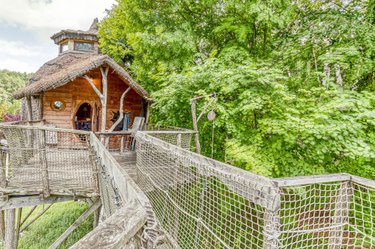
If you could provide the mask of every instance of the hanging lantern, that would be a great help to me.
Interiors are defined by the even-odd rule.
[[[207,117],[209,121],[213,121],[216,117],[216,113],[212,110],[207,114]]]

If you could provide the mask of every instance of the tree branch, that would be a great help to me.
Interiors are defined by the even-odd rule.
[[[131,87],[128,87],[124,93],[122,95],[120,101],[120,105],[119,109],[120,115],[116,121],[111,127],[108,131],[109,132],[113,132],[114,130],[117,126],[122,120],[124,115],[123,114],[123,109],[124,101],[125,97],[127,94],[131,89]]]
[[[95,92],[103,102],[104,99],[104,96],[103,95],[97,88],[94,83],[92,79],[86,75],[84,75],[83,78],[87,80]]]

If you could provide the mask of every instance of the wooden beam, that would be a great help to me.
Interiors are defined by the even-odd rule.
[[[89,83],[93,89],[94,91],[102,101],[104,98],[103,94],[101,93],[95,85],[92,79],[86,75],[84,75],[83,78],[86,79],[87,83],[88,81]]]
[[[122,208],[115,213],[115,214],[108,218],[95,229],[88,234],[83,238],[71,247],[71,249],[80,249],[103,248],[134,248],[128,244],[129,242],[146,223],[146,212],[144,208],[135,200],[131,200]]]
[[[131,89],[131,87],[128,87],[124,92],[121,97],[120,100],[119,112],[119,116],[115,123],[112,125],[108,131],[109,132],[113,132],[117,126],[117,124],[118,126],[123,119],[124,117],[123,113],[124,101],[124,100],[127,94]],[[109,138],[108,136],[105,142],[106,147],[108,148],[109,142]]]
[[[4,241],[5,231],[5,212],[2,210],[0,210],[0,241]]]
[[[94,204],[81,215],[68,229],[48,248],[51,249],[56,249],[72,232],[83,222],[93,213],[101,206],[101,203],[98,199]]]
[[[106,128],[106,114],[107,110],[108,86],[108,79],[107,79],[109,67],[106,67],[104,70],[103,67],[100,67],[100,69],[102,77],[103,92],[102,109],[102,113],[101,128],[101,132],[105,132]]]
[[[131,87],[128,87],[122,95],[120,99],[119,114],[120,115],[116,121],[111,127],[108,131],[109,132],[113,132],[115,128],[116,128],[118,124],[119,125],[122,120],[124,116],[123,114],[124,100],[127,94],[131,89]]]
[[[21,221],[20,226],[21,227],[27,220],[30,216],[35,210],[37,207],[38,206],[34,206],[26,215],[24,219]]]
[[[26,225],[21,229],[20,228],[20,232],[23,232],[25,230],[39,218],[49,209],[51,208],[54,203],[51,204],[44,209],[35,217]]]
[[[146,114],[145,121],[146,127],[148,126],[149,122],[150,115],[151,105],[150,101],[147,101],[147,105],[146,112],[145,116]]]
[[[15,244],[15,209],[11,209],[6,211],[5,224],[5,234],[4,249],[16,249]]]
[[[339,174],[330,174],[324,175],[306,176],[295,177],[277,178],[271,180],[275,183],[276,187],[285,187],[302,185],[311,184],[325,183],[332,182],[349,181],[352,179],[350,175],[345,173],[341,173]]]
[[[12,197],[5,201],[1,201],[0,204],[0,210],[5,210],[23,207],[31,206],[35,206],[44,204],[48,204],[56,202],[64,202],[74,200],[74,196],[61,196],[55,197],[57,196],[52,196],[48,198],[42,198],[41,199],[39,195],[37,196],[28,196],[16,197]]]
[[[99,224],[100,218],[100,214],[102,207],[99,207],[96,211],[95,209],[93,220],[93,229],[95,229]]]

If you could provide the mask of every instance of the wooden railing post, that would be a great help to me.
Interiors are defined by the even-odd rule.
[[[275,193],[274,199],[269,201],[269,206],[265,208],[264,217],[264,229],[263,248],[266,249],[276,249],[280,248],[279,245],[280,223],[280,215],[281,201],[281,197],[279,193]]]
[[[5,233],[5,212],[4,210],[0,210],[0,241],[4,241]]]
[[[345,228],[344,226],[348,223],[349,217],[350,202],[351,202],[353,194],[353,187],[351,181],[345,181],[340,184],[336,197],[334,207],[334,213],[332,218],[332,222],[331,226],[333,227],[329,233],[328,249],[339,249],[343,247],[343,241]]]
[[[177,135],[177,143],[175,144],[179,147],[182,147],[182,134],[180,133],[178,134]]]
[[[6,180],[6,176],[8,159],[8,155],[7,151],[3,148],[1,148],[0,153],[0,187],[1,187],[5,188],[7,184]]]
[[[39,135],[38,144],[39,144],[38,148],[40,157],[40,162],[42,175],[43,189],[43,196],[45,197],[49,197],[50,195],[49,177],[48,170],[48,164],[46,150],[46,132],[43,128],[39,130]]]

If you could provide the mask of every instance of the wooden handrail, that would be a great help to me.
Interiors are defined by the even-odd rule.
[[[114,214],[101,223],[93,230],[72,246],[70,249],[80,249],[103,248],[133,248],[129,243],[130,241],[146,223],[146,213],[145,209],[141,206],[139,202],[135,200],[131,200],[124,207],[119,210]]]

